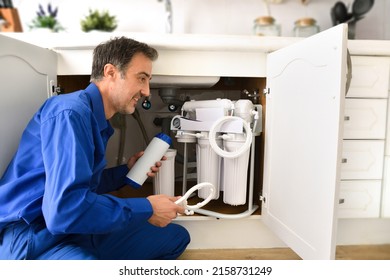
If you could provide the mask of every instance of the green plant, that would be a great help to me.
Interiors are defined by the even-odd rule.
[[[101,12],[97,10],[92,10],[90,9],[88,14],[85,18],[81,20],[81,27],[82,31],[87,32],[91,31],[92,30],[97,30],[106,31],[110,32],[116,29],[117,25],[117,20],[115,16],[111,16],[108,11],[103,11]]]
[[[37,16],[32,21],[31,25],[29,26],[31,29],[40,28],[47,28],[53,31],[53,32],[57,32],[64,29],[59,22],[56,17],[57,17],[58,9],[57,7],[53,9],[50,3],[47,6],[47,11],[44,10],[42,5],[40,4],[39,3],[39,8],[37,12],[36,13]]]

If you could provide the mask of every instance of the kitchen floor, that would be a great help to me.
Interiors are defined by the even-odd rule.
[[[181,255],[179,259],[184,260],[299,260],[301,259],[295,252],[288,248],[264,248],[260,249],[191,249],[187,250]],[[341,260],[390,260],[390,244],[386,244],[384,245],[368,245],[346,246],[337,246],[336,251],[336,259]],[[120,197],[143,197],[152,191],[152,184],[148,188],[132,189],[128,187],[114,193],[114,194]],[[214,201],[208,204],[208,209],[212,211],[217,210],[226,214],[230,214],[230,208],[222,209],[220,201]],[[199,199],[195,197],[190,199],[189,204],[192,205],[198,203]],[[242,212],[246,206],[244,204],[243,209],[239,208],[238,213]]]
[[[288,248],[266,248],[264,249],[215,249],[199,250],[195,249],[187,250],[182,254],[179,260],[302,260],[295,252]],[[384,245],[371,245],[337,246],[336,253],[336,260],[390,260],[390,244]]]

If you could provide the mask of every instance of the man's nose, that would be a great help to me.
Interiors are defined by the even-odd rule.
[[[148,82],[141,90],[141,94],[146,97],[150,96],[150,86]]]

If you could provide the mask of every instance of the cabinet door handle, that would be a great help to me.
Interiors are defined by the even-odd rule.
[[[350,120],[350,116],[344,116],[344,121],[349,121]]]
[[[339,200],[339,204],[342,204],[346,201],[344,200],[346,199],[342,198],[340,199]]]
[[[343,163],[347,163],[347,158],[344,158],[340,161]]]

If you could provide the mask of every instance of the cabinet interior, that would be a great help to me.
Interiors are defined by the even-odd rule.
[[[255,164],[253,204],[258,206],[260,202],[259,197],[262,191],[263,168],[264,136],[265,97],[262,93],[265,86],[265,78],[229,77],[221,77],[218,83],[210,88],[196,88],[195,92],[207,91],[207,95],[214,91],[217,92],[231,91],[242,92],[243,90],[254,91],[258,91],[261,95],[255,100],[251,101],[256,104],[261,104],[263,109],[262,113],[263,131],[261,135],[255,138]],[[57,77],[57,82],[60,89],[61,93],[66,94],[87,87],[90,79],[89,75],[62,75]],[[204,209],[217,212],[224,214],[240,214],[248,208],[248,200],[245,205],[232,206],[224,203],[221,194],[219,200],[213,200],[206,205]],[[141,189],[136,189],[126,186],[111,194],[120,197],[144,197],[153,194],[153,184],[152,180],[148,180]],[[182,187],[183,183],[180,176],[176,176],[175,185],[175,195],[182,196]],[[196,204],[202,200],[195,195],[187,201],[189,205]],[[187,182],[187,189],[196,184],[196,179],[189,179]],[[183,149],[183,145],[177,142],[175,147],[179,152]],[[191,93],[194,89],[189,88],[181,90]],[[180,171],[182,164],[178,163],[176,169]],[[241,93],[239,98],[250,98]],[[260,214],[260,208],[254,214]],[[191,147],[189,151],[191,154]]]

